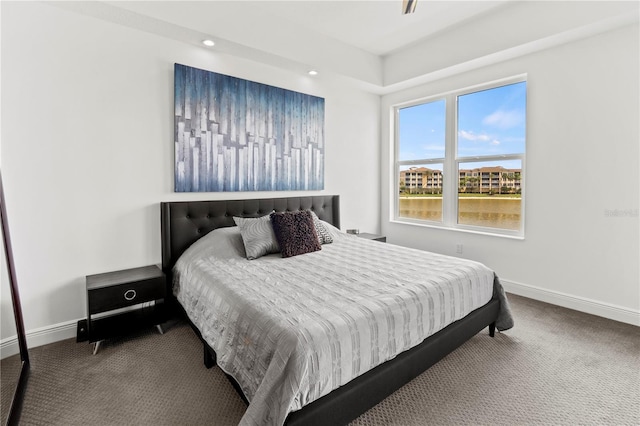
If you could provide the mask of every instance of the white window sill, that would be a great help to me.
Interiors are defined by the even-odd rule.
[[[428,228],[475,234],[496,237],[519,240],[524,240],[525,236],[517,232],[503,233],[499,231],[494,231],[489,228],[485,228],[461,225],[451,226],[447,226],[440,223],[421,220],[402,219],[397,218],[390,220],[390,223],[423,227]]]

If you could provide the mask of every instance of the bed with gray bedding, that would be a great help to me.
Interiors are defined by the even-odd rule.
[[[428,341],[447,334],[447,330],[488,309],[491,301],[505,318],[498,328],[508,328],[511,320],[503,291],[493,271],[477,262],[367,240],[343,233],[328,223],[323,222],[334,242],[322,245],[321,250],[283,259],[278,252],[248,261],[238,226],[218,227],[197,240],[181,253],[173,268],[173,293],[206,345],[215,353],[218,366],[236,382],[250,404],[240,424],[253,425],[279,425],[288,423],[309,406],[315,407],[336,398],[359,381],[413,353]],[[496,313],[491,313],[492,324],[498,318]],[[333,423],[330,417],[319,422]],[[391,391],[399,386],[389,383]],[[502,304],[495,302],[502,295]]]

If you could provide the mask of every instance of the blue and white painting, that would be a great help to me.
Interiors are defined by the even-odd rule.
[[[175,64],[175,192],[317,190],[324,189],[324,100],[325,99],[230,76]]]

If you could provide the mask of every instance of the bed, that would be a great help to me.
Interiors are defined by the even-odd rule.
[[[167,293],[177,295],[169,303],[184,312],[202,341],[205,365],[210,368],[217,362],[249,405],[242,424],[334,425],[348,423],[418,375],[487,326],[492,337],[496,329],[508,329],[512,322],[504,294],[496,276],[483,265],[454,258],[421,252],[365,240],[339,232],[339,195],[161,203],[162,265],[171,287]],[[393,318],[409,317],[415,308],[407,306],[397,295],[367,281],[380,275],[390,283],[398,281],[392,266],[404,255],[429,264],[429,269],[456,282],[479,279],[484,284],[450,313],[435,315],[436,326],[425,324],[426,340],[405,326],[396,325]],[[336,239],[316,252],[285,259],[277,255],[268,255],[251,262],[239,256],[242,242],[233,217],[258,218],[274,212],[313,211]],[[350,325],[359,331],[344,331],[339,345],[312,334],[332,327],[336,329],[353,320],[351,315],[341,315],[340,310],[349,311],[351,304],[360,303],[358,310],[383,318],[374,328],[369,324]],[[386,269],[369,260],[369,270],[352,279],[340,263],[359,269],[357,257],[388,259]],[[361,340],[375,350],[351,361],[348,354],[360,352]],[[385,300],[384,315],[373,313],[374,296]],[[460,284],[455,289],[439,290],[440,300],[467,289]],[[302,281],[310,281],[313,294],[300,296]],[[398,328],[397,336],[381,338],[394,333],[378,333],[379,327]],[[222,276],[236,282],[235,287],[221,289]],[[417,289],[398,287],[412,298]],[[244,285],[259,276],[265,276],[260,284]],[[230,308],[228,300],[244,303],[241,308]],[[290,283],[285,282],[287,276],[297,275],[298,271],[305,271]],[[243,330],[229,332],[230,323]],[[324,318],[338,318],[335,325]],[[330,307],[318,304],[329,299]],[[309,352],[317,344],[321,349]],[[261,271],[278,271],[260,275]],[[267,288],[268,281],[276,284]],[[293,339],[288,333],[293,328]]]

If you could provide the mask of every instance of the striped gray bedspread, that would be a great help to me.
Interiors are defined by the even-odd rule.
[[[174,293],[189,317],[216,353],[218,366],[237,381],[250,403],[240,424],[247,425],[281,425],[288,414],[321,397],[374,367],[419,344],[426,338],[487,303],[494,292],[494,272],[477,262],[366,240],[331,229],[335,242],[323,246],[321,251],[288,258],[276,254],[249,261],[244,256],[243,244],[237,227],[216,229],[199,240],[182,255],[174,269]]]

